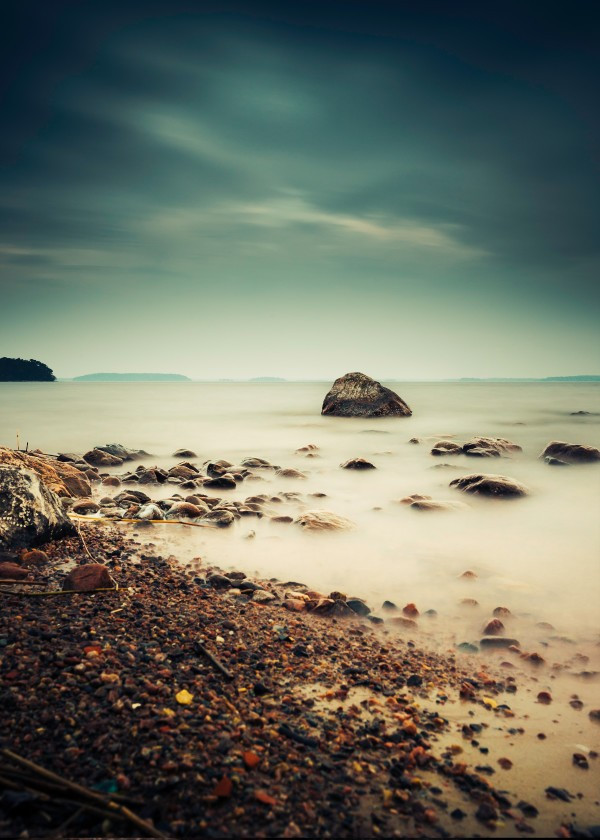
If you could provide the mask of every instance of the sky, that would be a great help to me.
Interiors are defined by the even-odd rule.
[[[595,3],[481,2],[218,2],[19,2],[5,5],[0,75],[0,355],[40,359],[61,378],[99,371],[174,372],[201,379],[265,376],[326,379],[357,369],[381,379],[600,374],[599,302],[600,298],[599,58]]]

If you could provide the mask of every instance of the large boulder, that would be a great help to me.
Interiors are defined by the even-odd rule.
[[[468,493],[499,498],[510,498],[519,497],[527,495],[529,491],[525,486],[513,479],[505,476],[484,474],[471,474],[457,478],[450,482],[450,487],[454,487]]]
[[[321,413],[324,415],[346,417],[374,417],[397,416],[410,416],[412,411],[399,395],[363,373],[353,372],[336,379],[324,400]]]
[[[0,548],[5,549],[21,548],[41,544],[49,540],[76,534],[76,528],[66,515],[58,496],[50,490],[34,471],[15,466],[0,466]]]
[[[565,463],[582,463],[600,461],[600,450],[594,447],[588,445],[574,444],[557,441],[553,441],[546,446],[540,457],[556,459]]]
[[[91,496],[91,485],[83,473],[71,464],[46,456],[41,453],[25,453],[6,448],[0,446],[0,465],[10,465],[31,470],[38,475],[47,487],[59,496]]]

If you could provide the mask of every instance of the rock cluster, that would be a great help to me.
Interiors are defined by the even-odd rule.
[[[36,473],[47,488],[60,496],[91,496],[91,484],[83,471],[68,462],[46,456],[40,452],[25,453],[0,446],[0,465],[9,465],[25,468]],[[86,470],[87,465],[83,465]]]

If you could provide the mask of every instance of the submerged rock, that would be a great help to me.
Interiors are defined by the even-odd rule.
[[[569,443],[558,441],[553,441],[546,446],[540,457],[557,459],[563,462],[572,463],[578,463],[595,462],[600,460],[600,449],[587,445]]]
[[[310,510],[304,512],[302,515],[296,518],[295,523],[300,525],[307,530],[321,531],[322,530],[348,530],[354,528],[354,523],[350,520],[344,517],[328,511],[322,510]]]
[[[508,498],[521,497],[529,494],[529,489],[515,480],[505,476],[497,475],[475,474],[471,474],[454,479],[448,485],[469,493],[499,498]]]
[[[196,453],[192,450],[183,448],[184,449],[179,449],[173,453],[172,457],[183,458],[193,458],[198,457]]]
[[[295,478],[304,479],[307,477],[306,474],[293,468],[279,468],[275,473],[278,477],[291,478]]]
[[[353,417],[411,416],[412,411],[399,395],[365,374],[358,372],[353,372],[336,379],[324,400],[321,414],[330,416]]]
[[[76,533],[75,527],[65,513],[58,496],[47,487],[35,472],[15,466],[0,466],[0,547],[4,549],[21,548],[40,544],[50,540],[72,535]]]
[[[363,458],[354,458],[356,459],[351,459],[340,465],[343,469],[361,470],[365,470],[376,469],[375,465],[368,461]]]
[[[440,511],[463,510],[469,509],[467,505],[463,502],[455,501],[444,501],[429,499],[423,499],[410,502],[410,508],[421,511]]]

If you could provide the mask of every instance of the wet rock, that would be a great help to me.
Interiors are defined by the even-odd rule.
[[[142,506],[135,515],[134,518],[142,520],[162,520],[165,518],[163,512],[158,505],[151,503]]]
[[[185,448],[176,450],[171,457],[182,458],[193,458],[198,457],[194,451]]]
[[[121,485],[121,482],[119,478],[115,476],[105,476],[101,483],[105,486],[110,486],[117,487]]]
[[[255,457],[245,458],[241,463],[242,466],[251,468],[252,469],[273,469],[275,470],[280,468],[279,466],[275,466],[271,464],[267,461],[263,459]]]
[[[274,473],[279,477],[304,479],[307,477],[306,474],[293,468],[283,468],[278,470]]]
[[[468,510],[469,506],[463,502],[453,501],[444,501],[428,499],[413,501],[410,506],[412,509],[429,512],[430,511],[441,511]]]
[[[296,454],[306,453],[309,452],[313,452],[319,449],[318,445],[312,444],[308,444],[308,445],[301,447],[296,450],[295,449]]]
[[[451,481],[449,486],[454,487],[465,492],[495,498],[510,498],[523,497],[529,493],[528,488],[511,478],[499,475],[481,474],[470,474]]]
[[[209,512],[209,508],[201,503],[197,504],[192,504],[188,502],[175,502],[169,509],[166,515],[166,519],[181,519],[185,518],[190,519],[197,519]]]
[[[487,637],[484,637],[480,639],[479,643],[482,648],[492,649],[493,648],[501,649],[515,647],[519,647],[520,644],[518,640],[512,638],[496,636],[491,636]]]
[[[346,417],[410,416],[412,412],[406,403],[394,392],[362,373],[355,372],[344,375],[336,380],[325,397],[322,408],[322,415]]]
[[[570,464],[565,461],[553,457],[547,456],[543,459],[545,463],[551,466],[570,466]]]
[[[198,471],[191,468],[185,465],[181,464],[168,470],[168,476],[186,479],[193,479],[198,476]]]
[[[123,464],[123,459],[97,448],[95,448],[85,453],[83,457],[86,462],[95,466],[119,466]]]
[[[356,458],[347,461],[339,466],[345,469],[359,470],[363,470],[376,469],[375,465],[368,461],[363,458]]]
[[[416,621],[412,619],[406,617],[400,616],[395,616],[387,620],[391,624],[413,630],[419,629]]]
[[[270,602],[276,600],[276,596],[272,593],[266,590],[262,589],[256,589],[252,597],[253,602],[261,604],[265,604]]]
[[[462,454],[462,446],[452,441],[442,440],[435,443],[435,444],[431,450],[431,454],[435,456]]]
[[[92,514],[96,512],[100,509],[100,505],[91,499],[83,499],[75,502],[71,507],[71,511],[76,514],[85,515]]]
[[[465,455],[476,457],[499,457],[505,455],[522,451],[522,447],[506,439],[498,438],[477,437],[472,439],[463,445],[462,450]]]
[[[219,527],[228,527],[234,522],[235,518],[234,514],[231,511],[222,509],[214,509],[204,515],[203,520],[211,523]]]
[[[371,610],[365,602],[360,599],[355,598],[351,598],[346,601],[348,606],[359,616],[366,616],[370,614]]]
[[[593,722],[600,723],[600,709],[592,709],[588,714],[589,717]]]
[[[232,583],[231,579],[224,575],[218,573],[214,573],[207,576],[207,581],[212,587],[222,589],[227,589],[231,587]]]
[[[270,520],[274,522],[283,523],[289,523],[287,524],[294,522],[293,517],[285,515],[280,515],[278,516],[274,516],[270,517]]]
[[[499,636],[503,633],[505,629],[504,625],[498,618],[494,618],[489,621],[483,629],[483,633],[490,636]]]
[[[408,603],[403,607],[402,612],[405,616],[412,618],[418,617],[420,615],[419,611],[414,603]]]
[[[206,487],[216,489],[236,489],[236,482],[232,476],[228,474],[223,475],[215,478],[210,478],[203,481],[203,486]]]
[[[13,580],[19,580],[27,578],[29,574],[29,571],[18,564],[13,562],[0,562],[0,579]]]
[[[305,611],[306,607],[306,601],[299,599],[293,598],[289,598],[284,601],[283,605],[285,609],[294,612],[300,612]]]
[[[0,466],[0,549],[12,549],[38,545],[52,539],[57,539],[77,533],[73,523],[68,519],[57,495],[47,487],[35,472],[15,466]]]
[[[330,531],[339,530],[348,530],[354,528],[354,523],[346,518],[328,511],[320,510],[309,510],[296,518],[295,522],[307,530],[316,531],[321,531],[326,530]]]
[[[478,577],[476,573],[470,570],[467,570],[461,574],[460,577],[461,579],[470,580],[474,580]]]
[[[96,589],[114,589],[116,585],[107,568],[102,564],[98,563],[79,565],[69,573],[65,578],[63,584],[63,590],[72,590],[84,592]]]
[[[600,460],[600,449],[587,445],[569,443],[558,441],[553,441],[548,444],[542,452],[540,457],[544,458],[551,457],[571,464],[596,462]]]
[[[149,454],[143,450],[130,449],[120,444],[114,443],[96,447],[96,449],[107,453],[124,461],[138,460],[138,459],[149,456]]]
[[[540,691],[537,696],[537,701],[544,705],[549,705],[552,701],[552,697],[550,693],[546,691]]]
[[[457,645],[457,649],[462,653],[477,653],[479,649],[478,646],[468,642],[462,642]]]
[[[401,504],[411,505],[416,502],[427,501],[431,500],[432,496],[416,494],[412,494],[412,495],[405,497],[399,500]]]
[[[382,604],[382,605],[381,609],[388,612],[395,612],[399,609],[395,603],[388,600],[385,600]]]

